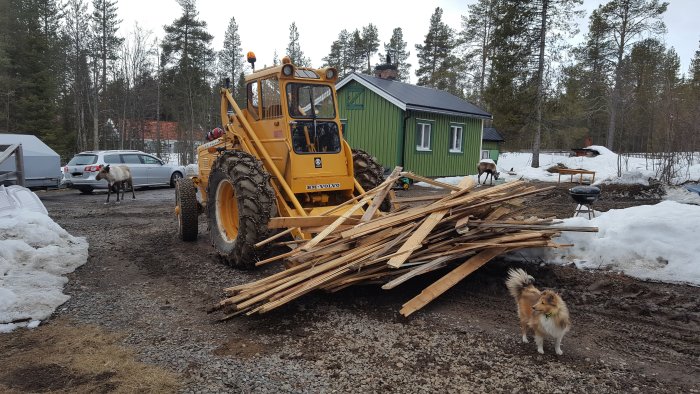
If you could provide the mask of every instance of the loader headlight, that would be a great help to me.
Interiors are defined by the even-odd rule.
[[[337,71],[333,68],[329,68],[328,70],[327,68],[325,75],[326,79],[334,79],[336,76]]]
[[[288,76],[286,77],[292,76],[293,72],[293,67],[291,64],[287,64],[283,66],[282,71],[283,75]]]

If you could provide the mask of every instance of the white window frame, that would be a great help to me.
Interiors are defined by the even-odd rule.
[[[449,153],[463,153],[462,145],[463,147],[463,134],[464,129],[463,125],[457,124],[450,124],[450,144]],[[455,135],[458,130],[459,139],[455,138]]]
[[[431,151],[431,144],[432,124],[427,122],[417,122],[417,126],[420,128],[420,132],[416,142],[416,151]],[[426,131],[427,133],[427,139],[426,136]]]

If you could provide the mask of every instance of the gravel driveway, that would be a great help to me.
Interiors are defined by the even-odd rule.
[[[38,193],[53,219],[72,234],[89,238],[89,261],[70,276],[64,291],[72,298],[36,330],[20,330],[0,337],[0,352],[5,360],[0,375],[0,392],[224,392],[315,393],[338,392],[567,392],[700,392],[700,288],[643,282],[616,274],[583,272],[567,267],[544,266],[534,262],[510,263],[492,261],[427,307],[406,319],[398,314],[401,305],[439,277],[420,278],[389,292],[373,287],[354,287],[335,294],[314,293],[268,314],[219,322],[205,310],[221,299],[223,288],[261,278],[280,269],[279,265],[252,272],[235,271],[219,263],[210,246],[205,223],[200,223],[200,239],[195,243],[183,243],[175,236],[174,189],[137,190],[136,199],[105,205],[105,194],[81,195],[72,190]],[[574,326],[563,342],[564,356],[555,356],[552,342],[545,342],[545,355],[538,355],[534,343],[521,344],[515,303],[502,285],[508,267],[523,267],[538,280],[537,287],[557,289],[568,303]],[[569,196],[554,192],[538,210],[558,204],[572,208]],[[402,195],[426,194],[434,191],[415,187]]]

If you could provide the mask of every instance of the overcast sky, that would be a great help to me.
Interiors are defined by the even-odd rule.
[[[244,52],[254,51],[258,61],[255,66],[271,65],[275,49],[282,58],[289,40],[289,25],[295,21],[299,31],[301,48],[314,67],[319,67],[341,29],[352,31],[372,23],[378,27],[380,43],[388,42],[394,28],[401,27],[411,55],[412,73],[417,67],[415,44],[422,43],[428,30],[430,16],[438,6],[444,10],[443,21],[456,30],[461,30],[461,15],[467,14],[467,6],[476,0],[435,0],[410,2],[385,0],[321,1],[242,1],[198,0],[197,5],[200,20],[207,21],[209,33],[214,36],[213,47],[217,50],[221,49],[226,28],[231,17],[236,17]],[[700,31],[697,19],[700,14],[700,0],[672,0],[664,17],[668,31],[664,38],[668,46],[673,46],[681,59],[681,73],[687,73],[691,58],[699,47]],[[181,15],[181,9],[175,0],[118,0],[119,15],[122,19],[121,34],[125,37],[133,28],[135,23],[152,32],[154,37],[164,37],[163,26],[171,23]],[[605,0],[583,0],[587,15],[579,24],[580,31],[586,32],[589,13]],[[380,60],[375,58],[372,65]],[[383,53],[383,44],[379,49]],[[415,83],[415,76],[410,80]]]

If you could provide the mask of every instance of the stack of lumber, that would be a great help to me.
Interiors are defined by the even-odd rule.
[[[402,306],[401,314],[407,316],[420,309],[471,273],[501,254],[524,248],[563,246],[551,241],[562,231],[598,231],[592,227],[569,228],[551,225],[557,223],[553,219],[525,218],[517,216],[528,196],[548,191],[553,187],[538,188],[521,181],[510,182],[490,187],[475,188],[473,177],[465,177],[458,186],[439,184],[452,190],[449,194],[425,198],[424,205],[396,210],[388,214],[376,215],[376,209],[386,196],[396,178],[406,176],[419,180],[425,179],[397,168],[382,185],[354,199],[356,204],[339,216],[332,216],[332,210],[326,216],[273,219],[271,227],[296,227],[316,234],[311,240],[295,241],[290,252],[259,262],[258,266],[283,259],[287,269],[259,280],[225,289],[227,296],[212,309],[234,310],[223,319],[244,313],[249,315],[268,312],[317,289],[334,292],[352,285],[373,283],[382,284],[382,289],[392,289],[412,278],[440,269],[450,269],[447,273]],[[361,207],[365,207],[365,214],[355,216]]]

